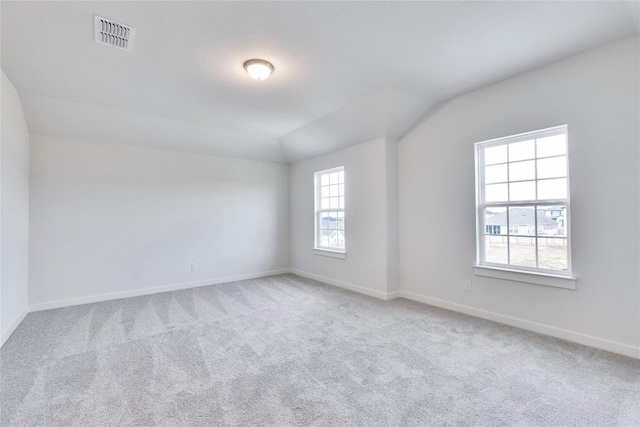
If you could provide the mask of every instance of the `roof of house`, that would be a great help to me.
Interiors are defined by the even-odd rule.
[[[509,222],[510,225],[534,225],[535,218],[533,209],[527,208],[511,208],[509,212],[510,213]],[[485,221],[485,225],[507,225],[507,211],[497,213],[487,217]],[[541,209],[538,209],[537,218],[538,216],[538,224],[551,225],[557,224],[557,221],[545,215],[545,210]]]

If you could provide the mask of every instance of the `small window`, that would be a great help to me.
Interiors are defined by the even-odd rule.
[[[477,234],[477,262],[478,266],[501,267],[510,269],[570,276],[571,270],[569,223],[569,187],[567,126],[553,128],[484,142],[476,143],[477,230],[483,231]]]
[[[322,171],[315,172],[315,249],[343,253],[346,251],[345,226],[345,185],[344,166]]]
[[[485,233],[488,234],[496,235],[500,234],[500,226],[498,225],[485,225]]]

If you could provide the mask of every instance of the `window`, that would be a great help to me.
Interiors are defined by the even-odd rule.
[[[485,233],[488,234],[499,235],[500,233],[500,226],[498,225],[485,225]]]
[[[569,217],[569,185],[567,141],[567,126],[561,126],[539,131],[476,143],[477,229],[477,263],[479,267],[494,267],[520,271],[563,276],[571,276],[570,239],[568,225]]]
[[[321,251],[327,251],[344,254],[346,252],[345,229],[345,186],[344,167],[338,167],[332,169],[321,171],[315,173],[315,249]]]

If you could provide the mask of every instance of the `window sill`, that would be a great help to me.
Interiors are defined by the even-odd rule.
[[[322,249],[314,248],[313,250],[313,254],[316,255],[329,257],[341,259],[346,259],[346,252],[328,250],[326,249]]]
[[[474,275],[479,276],[490,277],[500,279],[534,284],[574,290],[576,289],[576,283],[577,279],[574,277],[535,272],[531,272],[497,267],[474,265]]]

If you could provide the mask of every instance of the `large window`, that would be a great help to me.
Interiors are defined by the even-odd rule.
[[[315,172],[315,249],[343,253],[346,251],[345,231],[345,187],[344,166],[322,171]]]
[[[476,143],[477,225],[477,265],[570,276],[571,271],[569,220],[569,185],[567,139],[567,126],[562,126],[534,132]]]

